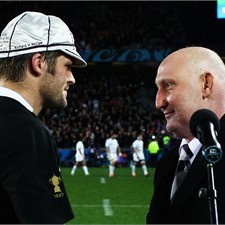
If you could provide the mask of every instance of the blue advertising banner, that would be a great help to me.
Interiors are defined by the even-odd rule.
[[[163,60],[172,50],[170,49],[155,49],[151,50],[147,49],[129,49],[125,50],[107,49],[100,49],[102,50],[85,51],[80,53],[83,58],[88,62],[159,62]]]

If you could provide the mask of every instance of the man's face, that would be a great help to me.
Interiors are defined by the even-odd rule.
[[[189,122],[190,118],[195,111],[201,107],[202,98],[200,80],[199,75],[190,70],[186,64],[181,60],[177,59],[175,60],[168,60],[160,65],[156,78],[156,84],[158,89],[155,102],[157,108],[161,110],[164,113],[167,123],[166,127],[169,132],[173,133],[175,137],[190,138],[192,135],[189,128]]]
[[[71,71],[72,61],[71,59],[63,55],[59,57],[58,56],[55,68],[53,74],[46,72],[46,73],[42,81],[43,82],[42,91],[42,96],[44,103],[44,107],[51,108],[62,108],[66,107],[67,103],[67,92],[69,88],[69,86],[75,83],[75,80]]]
[[[116,139],[117,138],[117,134],[113,134],[112,137],[112,139]]]

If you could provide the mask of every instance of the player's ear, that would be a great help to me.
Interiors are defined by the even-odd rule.
[[[34,76],[39,76],[43,73],[45,68],[46,68],[46,61],[45,63],[44,58],[42,54],[38,53],[37,53],[33,55],[31,59],[31,68],[32,74],[36,75]]]
[[[205,99],[211,94],[214,82],[214,77],[212,73],[208,72],[205,73],[201,75],[202,85],[202,98]]]

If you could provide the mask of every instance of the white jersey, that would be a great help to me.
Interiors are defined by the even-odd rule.
[[[119,146],[118,141],[115,139],[109,138],[106,140],[105,147],[108,147],[109,149],[109,153],[117,154],[117,150]]]
[[[76,145],[76,154],[75,158],[76,156],[76,161],[83,161],[84,159],[84,145],[82,141],[78,141]]]
[[[144,149],[144,147],[143,149],[144,144],[143,140],[138,140],[138,139],[134,141],[132,145],[132,147],[136,149],[137,153],[143,153]]]
[[[136,151],[133,152],[133,160],[136,162],[145,160],[144,151],[144,142],[142,140],[138,140],[138,139],[134,141],[132,145],[133,149],[134,147]]]

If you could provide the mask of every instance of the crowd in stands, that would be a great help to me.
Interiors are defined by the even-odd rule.
[[[122,66],[104,65],[94,66],[74,72],[76,80],[76,84],[70,89],[68,97],[68,106],[62,110],[44,110],[39,117],[50,127],[52,133],[55,137],[57,144],[59,148],[72,148],[78,140],[84,138],[85,146],[88,147],[93,144],[99,148],[105,147],[105,142],[108,137],[111,130],[114,130],[118,135],[118,142],[122,148],[129,148],[139,132],[144,134],[146,146],[152,134],[156,135],[160,135],[161,131],[165,130],[165,122],[162,116],[154,107],[154,79],[153,70],[137,64],[136,66],[126,65]]]
[[[76,10],[76,13],[83,22],[80,23],[80,20],[76,20],[72,21],[74,26],[75,33],[79,34],[81,47],[85,49],[94,49],[115,48],[119,49],[136,48],[146,48],[150,49],[155,48],[177,47],[184,42],[184,31],[181,24],[175,7],[170,4],[164,3],[153,3],[134,1],[136,2],[107,2],[107,4],[99,2],[94,5],[94,7],[90,4],[88,8],[86,3],[83,5],[82,10]]]
[[[88,50],[110,48],[118,49],[137,48],[177,48],[185,42],[185,33],[179,15],[179,3],[164,2],[128,1],[87,1],[30,1],[18,1],[6,2],[2,1],[0,5],[0,12],[1,30],[10,19],[24,11],[31,10],[40,11],[47,14],[52,14],[61,17],[70,27],[75,36],[76,41],[82,50]]]

